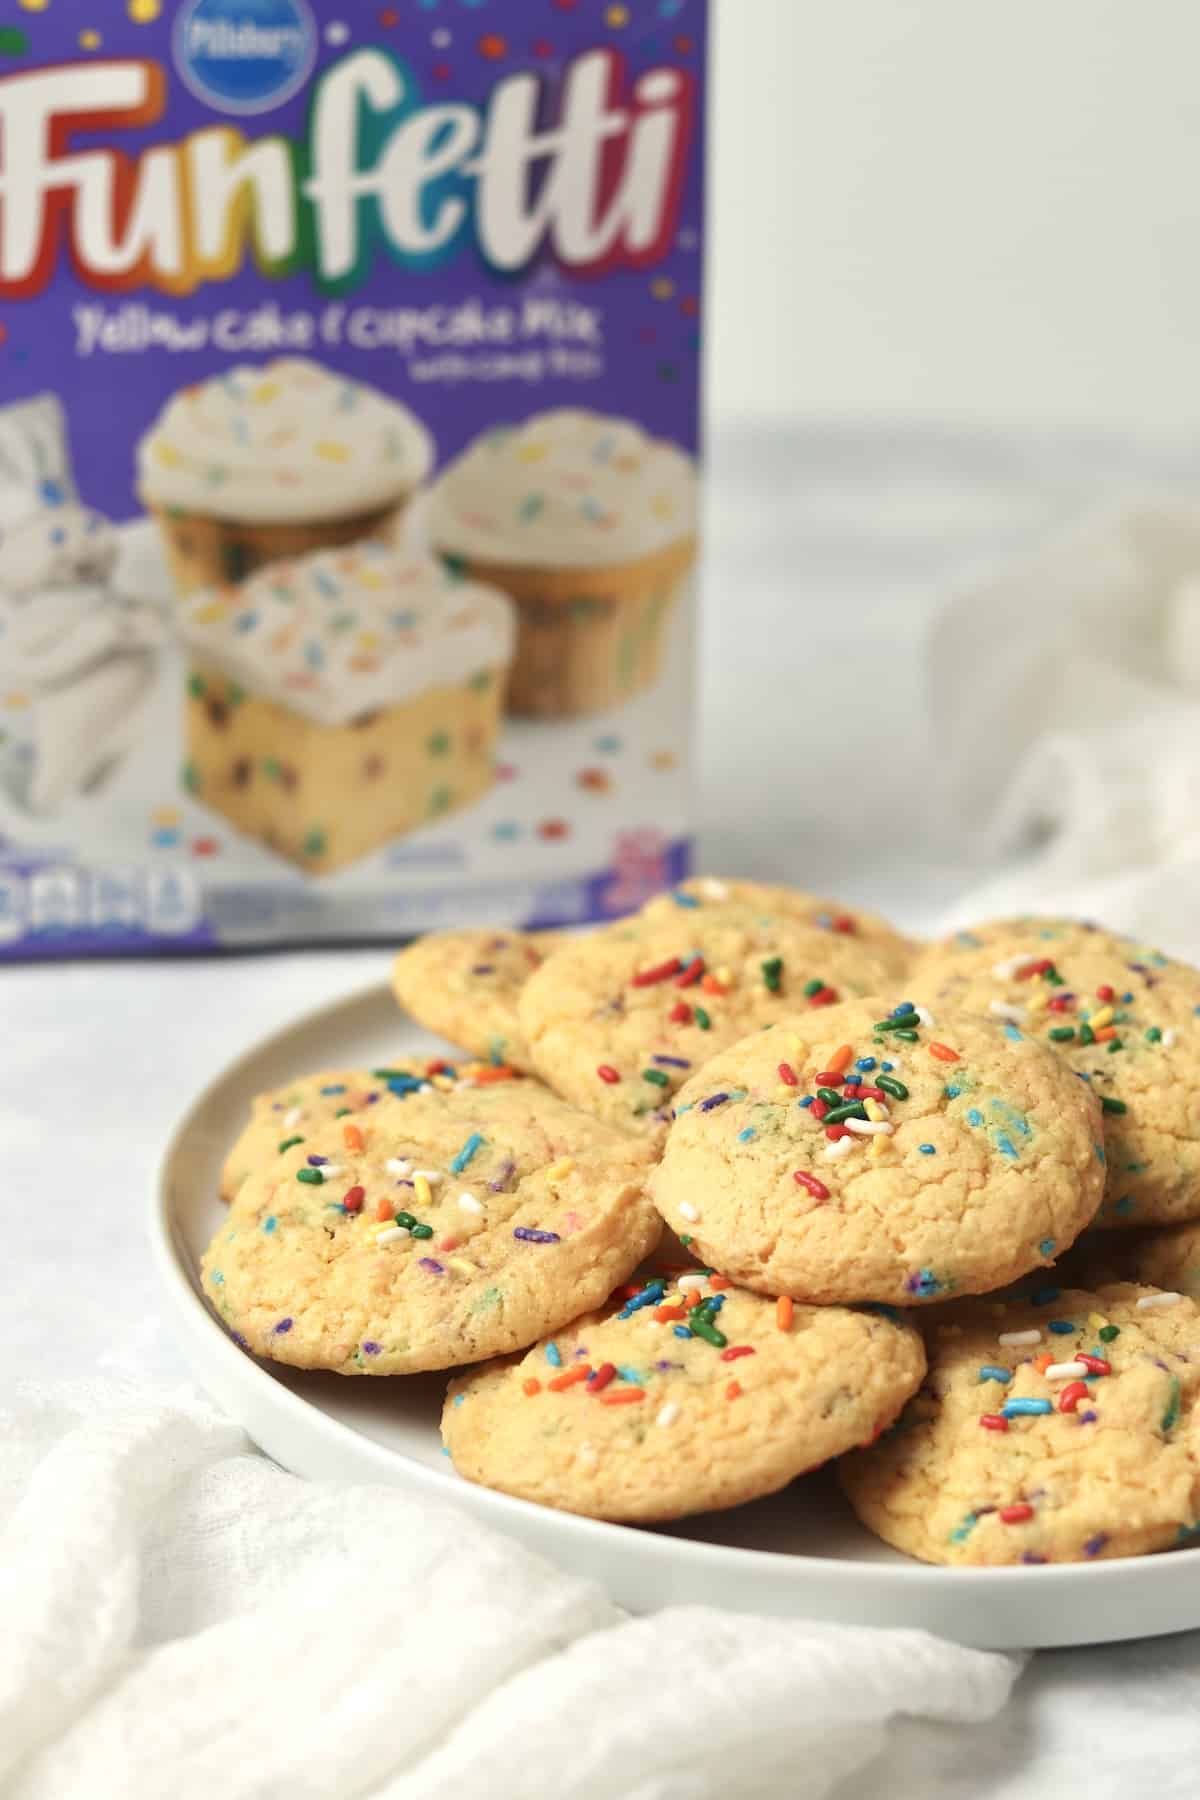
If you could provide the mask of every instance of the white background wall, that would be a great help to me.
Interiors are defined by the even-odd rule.
[[[1043,424],[1100,422],[1184,434],[1200,419],[1200,0],[712,0],[717,32],[710,389],[716,413],[905,415]]]

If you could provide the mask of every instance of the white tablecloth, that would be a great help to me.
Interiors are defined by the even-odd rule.
[[[921,649],[933,599],[951,582],[1132,480],[1186,478],[1186,458],[1133,456],[1114,447],[814,431],[772,444],[735,434],[718,443],[704,638],[704,864],[718,870],[789,878],[879,906],[917,928],[951,905],[980,874],[922,833],[933,756],[953,751],[925,741]],[[0,1146],[9,1228],[0,1268],[0,1367],[38,1377],[133,1371],[162,1385],[187,1378],[161,1310],[144,1237],[147,1197],[163,1139],[196,1090],[240,1049],[304,1009],[385,972],[386,953],[334,951],[205,961],[17,967],[0,972]],[[982,1727],[908,1723],[896,1728],[887,1754],[837,1790],[860,1800],[899,1795],[1004,1797],[1055,1793],[1193,1795],[1200,1734],[1192,1683],[1200,1668],[1199,1635],[1037,1657],[1000,1719]]]

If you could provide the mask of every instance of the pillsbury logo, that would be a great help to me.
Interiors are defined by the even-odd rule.
[[[179,13],[173,35],[174,58],[181,78],[196,97],[229,114],[250,115],[273,110],[297,92],[308,80],[316,59],[318,33],[306,0],[188,0]]]

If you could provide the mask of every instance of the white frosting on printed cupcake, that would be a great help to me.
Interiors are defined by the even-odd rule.
[[[482,435],[446,469],[433,488],[428,523],[430,541],[445,554],[518,565],[588,567],[635,561],[692,535],[695,529],[695,470],[691,459],[673,443],[650,437],[632,422],[580,410],[561,409],[534,416],[518,426],[497,428]]]
[[[139,494],[146,504],[253,524],[328,520],[370,511],[405,497],[425,479],[434,457],[431,435],[406,407],[373,388],[303,358],[280,358],[259,366],[234,366],[220,375],[174,394],[138,448]]]
[[[342,725],[372,711],[401,704],[432,688],[458,685],[511,660],[514,640],[513,610],[506,597],[484,585],[457,580],[435,561],[376,542],[367,541],[268,566],[239,587],[207,591],[184,603],[179,631],[197,659],[216,666],[255,695],[269,698],[323,725]]]

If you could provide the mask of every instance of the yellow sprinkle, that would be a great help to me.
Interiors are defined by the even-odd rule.
[[[359,635],[358,642],[359,649],[365,652],[370,652],[379,648],[380,641],[378,635],[372,632],[364,632]]]
[[[443,1074],[439,1074],[430,1078],[432,1085],[442,1091],[452,1091],[456,1085],[453,1079],[447,1075]]]
[[[85,50],[93,50],[99,48],[102,42],[101,35],[97,30],[87,29],[80,32],[78,41],[81,48]]]
[[[574,1159],[566,1156],[547,1168],[547,1178],[552,1181],[559,1181],[564,1179],[572,1173],[575,1167]]]
[[[147,24],[155,22],[161,14],[161,0],[128,0],[128,15],[133,22],[140,24]]]
[[[1088,1315],[1088,1324],[1090,1329],[1094,1330],[1098,1330],[1108,1325],[1110,1321],[1106,1316],[1096,1312],[1093,1312]]]
[[[869,1154],[872,1158],[877,1159],[885,1153],[889,1145],[889,1139],[886,1135],[880,1134],[872,1138]]]
[[[365,568],[356,570],[357,578],[361,585],[373,590],[383,590],[387,584],[384,579],[378,572]]]
[[[449,1257],[447,1261],[447,1266],[459,1273],[470,1276],[478,1273],[478,1266],[461,1257]]]
[[[164,467],[178,467],[183,460],[180,454],[173,446],[164,442],[156,446],[155,452],[157,459]]]
[[[163,827],[171,827],[177,825],[180,820],[180,814],[178,809],[172,806],[161,806],[154,809],[151,816],[153,824]]]
[[[674,282],[667,278],[660,278],[651,283],[651,293],[655,299],[664,300],[671,298],[675,291]]]
[[[280,390],[279,384],[273,381],[264,381],[257,384],[253,392],[253,398],[257,401],[267,403],[279,396]]]
[[[7,708],[13,710],[23,710],[30,705],[29,695],[18,691],[4,695],[4,703]]]
[[[521,447],[518,453],[520,461],[527,463],[534,463],[543,459],[547,453],[547,444],[535,441]]]
[[[428,1206],[431,1202],[432,1197],[429,1182],[425,1176],[418,1174],[414,1177],[414,1189],[416,1198],[419,1204],[424,1207]]]
[[[723,966],[714,972],[716,979],[723,984],[729,985],[733,979],[732,973],[728,966]]]
[[[1088,1023],[1093,1030],[1102,1029],[1112,1022],[1114,1015],[1114,1010],[1112,1006],[1104,1006],[1088,1019]]]
[[[226,617],[227,608],[220,602],[207,605],[197,610],[194,616],[195,622],[203,624],[218,623]]]
[[[1037,989],[1031,993],[1026,1003],[1029,1013],[1036,1013],[1046,1009],[1049,1003],[1050,997],[1049,992],[1043,989]]]
[[[335,440],[321,440],[314,446],[316,454],[329,461],[339,463],[348,462],[351,458],[351,450],[347,445]]]
[[[878,1102],[873,1099],[869,1098],[863,1103],[869,1120],[877,1122],[883,1120],[884,1114]]]

